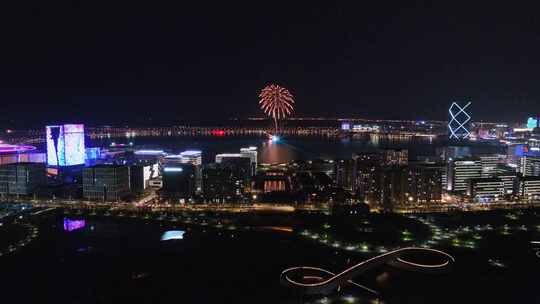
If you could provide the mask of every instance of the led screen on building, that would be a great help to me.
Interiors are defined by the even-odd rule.
[[[84,164],[85,160],[84,124],[68,124],[67,125],[51,126],[46,126],[47,158],[47,164],[50,166],[67,166],[80,165]]]
[[[538,125],[538,119],[536,118],[530,117],[529,119],[528,117],[527,124],[527,128],[532,129],[536,128]]]

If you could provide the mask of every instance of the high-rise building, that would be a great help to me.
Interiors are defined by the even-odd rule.
[[[427,204],[440,203],[442,199],[442,188],[443,190],[442,178],[443,168],[436,165],[424,164],[426,165],[417,165],[409,167],[409,188],[408,190],[409,194],[407,199],[413,202],[421,204]]]
[[[68,166],[85,165],[85,148],[84,125],[80,124],[66,124],[62,125],[46,126],[46,133],[47,157],[47,164],[50,166],[57,166],[61,167]]]
[[[504,183],[502,179],[498,178],[473,178],[468,180],[468,184],[467,195],[473,200],[477,202],[489,202],[498,201],[504,194]]]
[[[258,161],[258,156],[257,147],[251,146],[249,147],[240,149],[240,154],[241,154],[246,157],[249,157],[251,161],[251,168],[252,166],[251,176],[255,176],[257,171]]]
[[[506,195],[510,195],[515,194],[516,189],[518,181],[518,174],[516,171],[516,169],[511,166],[506,165],[502,165],[500,164],[497,168],[497,170],[496,177],[501,179],[503,181],[504,185],[504,194]]]
[[[44,163],[14,163],[12,164],[0,165],[0,194],[4,195],[8,195],[12,194],[17,195],[28,195],[36,193],[39,187],[46,185],[46,169]]]
[[[159,165],[156,163],[148,163],[144,164],[139,164],[130,166],[130,188],[132,192],[141,192],[145,190],[149,185],[149,180],[159,177]]]
[[[355,175],[354,173],[355,165],[355,161],[352,159],[340,159],[335,161],[335,183],[337,186],[349,191],[352,191],[354,187],[354,179]]]
[[[384,165],[407,165],[408,163],[408,150],[406,149],[386,149],[382,152],[384,155]]]
[[[83,197],[90,200],[111,201],[118,201],[130,194],[130,182],[129,167],[121,165],[98,165],[90,167],[84,168],[83,173]]]
[[[453,192],[458,192],[465,193],[467,189],[468,185],[468,180],[475,178],[481,178],[482,174],[482,165],[480,159],[470,158],[463,159],[454,159],[450,161],[448,165],[447,176],[447,190]]]
[[[248,186],[250,172],[246,172],[244,168],[238,167],[233,164],[221,163],[219,164],[214,163],[203,166],[203,195],[206,201],[217,202],[221,202],[238,201],[242,199]]]
[[[482,166],[482,176],[483,178],[487,178],[492,177],[496,175],[498,171],[497,170],[499,165],[504,163],[506,159],[506,155],[494,154],[490,154],[492,155],[483,155],[479,156]]]
[[[470,129],[469,125],[471,120],[471,116],[467,113],[467,109],[471,104],[471,102],[466,103],[463,105],[453,102],[449,109],[449,122],[448,126],[450,139],[468,139],[470,135]]]
[[[354,165],[355,165],[354,174],[354,187],[353,191],[356,192],[359,198],[370,205],[377,204],[380,202],[381,195],[380,182],[381,167],[383,159],[382,154],[377,152],[367,152],[365,153],[358,153],[353,155]]]
[[[164,196],[171,198],[185,201],[193,198],[196,191],[196,167],[191,164],[172,164],[166,165],[163,169],[163,183],[162,192]]]
[[[202,152],[198,150],[187,150],[175,155],[168,155],[163,158],[162,162],[163,166],[175,166],[181,164],[189,164],[193,165],[194,172],[195,176],[195,189],[196,193],[200,193],[202,190]]]
[[[522,200],[529,201],[536,200],[540,200],[540,177],[531,176],[527,177],[522,177],[519,181],[518,190],[518,194]]]
[[[395,206],[404,204],[409,201],[413,201],[409,193],[408,171],[406,166],[392,166],[382,168],[379,176],[380,180],[374,182],[378,182],[378,187],[380,190],[380,206],[386,210],[392,210]]]
[[[520,162],[520,172],[521,172],[523,176],[540,176],[540,157],[536,156],[526,156],[528,155],[521,157]]]
[[[188,150],[180,153],[182,159],[182,163],[187,164],[193,164],[195,171],[195,193],[202,193],[202,152],[198,150]]]

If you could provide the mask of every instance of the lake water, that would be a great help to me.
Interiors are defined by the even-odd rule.
[[[213,162],[215,155],[221,153],[237,153],[241,147],[256,146],[259,152],[259,162],[266,163],[281,163],[293,160],[323,158],[328,159],[345,158],[351,158],[354,153],[375,150],[381,148],[405,148],[409,150],[410,159],[415,159],[419,157],[432,156],[436,155],[436,148],[445,144],[444,142],[423,138],[405,138],[401,137],[393,138],[382,136],[366,136],[366,137],[350,139],[308,137],[302,138],[284,138],[277,142],[273,142],[260,138],[229,137],[148,137],[121,138],[97,140],[90,141],[89,145],[106,147],[112,144],[133,144],[135,148],[156,149],[163,149],[175,153],[190,149],[203,150],[203,162]],[[502,152],[502,148],[494,145],[476,145],[472,146],[473,152],[489,153]]]

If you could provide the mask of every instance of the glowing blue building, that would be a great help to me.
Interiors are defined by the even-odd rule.
[[[55,166],[62,167],[69,166],[84,165],[85,161],[85,150],[84,125],[80,124],[67,124],[63,125],[46,126],[46,133],[47,155],[47,164],[50,166]]]
[[[540,127],[540,117],[529,117],[527,121],[527,128],[532,129],[539,127]]]
[[[453,102],[449,109],[449,114],[450,118],[448,126],[449,130],[449,139],[468,139],[470,135],[469,126],[471,120],[471,116],[465,111],[471,104],[471,102],[466,103],[463,107],[455,102]]]

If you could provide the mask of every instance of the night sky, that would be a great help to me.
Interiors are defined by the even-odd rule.
[[[451,1],[446,4],[417,1],[344,1],[323,6],[306,1],[253,1],[249,4],[235,4],[230,1],[169,1],[162,5],[155,1],[30,1],[2,8],[0,19],[0,102],[2,109],[0,124],[38,124],[56,121],[80,121],[92,124],[151,124],[190,120],[196,123],[213,120],[262,116],[257,103],[259,90],[269,83],[277,83],[290,89],[297,102],[296,116],[318,116],[421,119],[446,119],[448,104],[453,100],[469,100],[473,102],[473,118],[477,120],[503,120],[524,121],[528,115],[540,113],[540,29],[539,6],[519,6],[507,1],[500,6],[492,1],[481,4],[469,0],[460,6]]]

